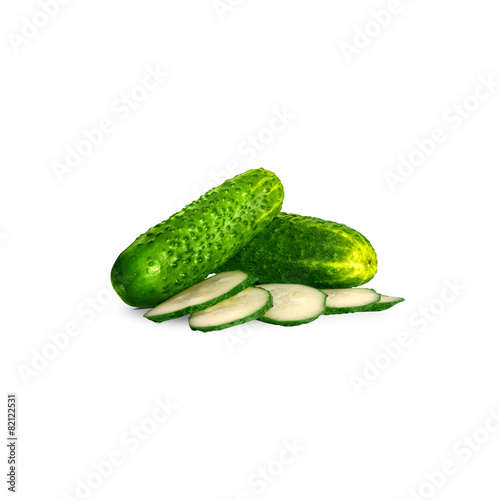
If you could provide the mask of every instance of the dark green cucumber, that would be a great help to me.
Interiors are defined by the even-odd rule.
[[[195,312],[190,316],[189,323],[191,329],[205,332],[222,330],[228,328],[248,322],[259,318],[269,310],[273,304],[273,298],[269,292],[261,288],[249,287],[235,295],[217,304],[206,309]]]
[[[255,283],[256,279],[240,271],[233,271],[231,272],[223,272],[210,277],[188,288],[168,299],[149,311],[143,316],[148,319],[160,323],[168,320],[177,318],[196,311],[206,309],[235,295]]]
[[[373,304],[365,312],[370,312],[383,311],[388,309],[405,300],[404,298],[387,296],[382,295],[380,301]]]
[[[327,294],[325,315],[352,313],[373,310],[372,308],[380,301],[381,295],[376,292],[372,289],[364,288],[353,288],[351,289],[323,289],[322,291]]]
[[[275,174],[263,169],[248,171],[224,182],[221,186],[213,189],[165,221],[153,227],[139,237],[119,256],[112,269],[111,280],[115,290],[125,303],[137,307],[153,307],[203,279],[212,273],[268,226],[281,209],[284,195],[282,184]]]
[[[273,307],[265,314],[259,318],[260,321],[276,325],[288,327],[297,326],[312,322],[324,313],[327,296],[324,292],[311,287],[297,284],[266,284],[258,286],[270,292],[273,297]]]
[[[372,279],[377,269],[377,256],[370,242],[358,232],[344,225],[316,218],[284,213],[280,213],[262,233],[256,237],[233,257],[219,268],[225,271],[240,270],[256,276],[259,283],[293,283],[306,285],[318,288],[347,288],[359,286]]]

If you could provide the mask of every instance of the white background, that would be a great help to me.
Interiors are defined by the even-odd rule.
[[[246,0],[219,15],[210,0],[184,2],[71,0],[34,34],[25,26],[41,9],[34,0],[2,2],[1,88],[0,301],[2,308],[2,397],[15,390],[19,399],[19,458],[18,499],[84,498],[75,490],[79,480],[96,479],[92,463],[105,461],[115,451],[124,459],[88,498],[211,499],[407,499],[414,488],[424,499],[499,498],[500,433],[488,415],[500,409],[498,347],[498,191],[500,86],[481,102],[468,98],[469,117],[458,120],[453,107],[474,94],[482,78],[500,82],[498,7],[494,1],[403,1],[385,28],[369,23],[370,39],[347,61],[341,43],[363,43],[360,31],[388,2]],[[260,166],[276,172],[285,186],[284,210],[343,222],[365,234],[377,249],[380,271],[369,285],[384,293],[405,296],[406,302],[384,313],[324,317],[309,325],[289,329],[256,323],[245,329],[209,334],[190,332],[185,318],[160,325],[147,321],[109,292],[109,272],[116,257],[135,237],[197,197],[215,177],[222,181],[231,160],[239,172]],[[53,167],[106,117],[115,126],[81,163],[58,178]],[[387,177],[416,148],[415,140],[429,138],[436,127],[444,130],[447,139],[391,190]],[[168,398],[178,407],[134,452],[121,438],[135,426],[150,425],[158,397]],[[267,127],[275,110],[284,110],[295,117],[251,160],[240,144]],[[70,322],[81,331],[44,366],[23,379],[21,374],[35,359]],[[134,88],[144,80],[148,67],[170,72],[156,88],[145,93]],[[388,363],[382,347],[405,332],[411,343]],[[437,489],[424,483],[447,460],[455,470]],[[131,112],[117,110],[117,99],[132,91],[142,100]],[[302,450],[288,466],[277,463],[286,440]],[[357,391],[354,382],[375,361],[386,365]],[[255,487],[255,475],[270,465],[272,483]],[[6,470],[6,447],[2,449],[2,471]],[[466,435],[474,436],[471,444],[459,443]],[[454,281],[460,290],[445,290]]]

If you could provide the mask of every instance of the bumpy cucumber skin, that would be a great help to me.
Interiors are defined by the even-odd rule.
[[[201,310],[206,309],[233,296],[251,286],[257,281],[256,278],[247,275],[247,278],[237,286],[228,292],[213,299],[197,305],[193,305],[167,314],[152,316],[147,316],[144,314],[145,318],[158,323],[173,319]]]
[[[313,317],[302,320],[288,321],[279,321],[269,318],[262,317],[258,318],[258,320],[269,324],[286,327],[291,327],[298,326],[310,323],[325,314],[326,306],[327,294],[326,294],[320,290],[317,290],[325,294],[323,306],[323,311],[319,314]]]
[[[399,300],[391,302],[384,302],[382,303],[378,302],[373,304],[372,303],[370,308],[365,310],[365,312],[375,312],[384,311],[406,300],[404,298],[400,298]]]
[[[275,174],[262,168],[248,171],[224,182],[221,186],[213,189],[165,221],[149,229],[120,254],[111,271],[111,281],[115,290],[126,304],[136,307],[154,307],[170,297],[200,281],[219,267],[239,250],[249,243],[251,239],[265,229],[281,209],[284,196],[283,186]]]
[[[362,312],[376,309],[371,309],[381,300],[381,295],[373,289],[369,289],[378,295],[378,300],[371,303],[363,306],[345,307],[326,307],[324,314],[325,315],[347,314],[351,313]]]
[[[344,225],[317,218],[284,213],[280,213],[264,231],[224,264],[218,271],[240,270],[258,276],[258,283],[278,283],[301,284],[319,288],[349,288],[363,285],[372,279],[377,269],[377,257],[374,249],[368,240],[358,232]]]
[[[273,304],[273,300],[272,295],[268,291],[269,297],[268,302],[259,310],[250,315],[235,321],[223,324],[210,327],[193,327],[189,321],[189,327],[193,330],[204,332],[218,331],[249,322],[250,321],[261,318],[268,310],[272,308]]]

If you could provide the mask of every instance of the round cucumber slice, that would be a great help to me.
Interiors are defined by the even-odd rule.
[[[325,312],[325,308],[326,294],[319,290],[308,286],[295,284],[259,284],[259,287],[269,291],[273,298],[274,306],[258,320],[268,323],[283,326],[296,326],[312,322]]]
[[[210,277],[197,284],[190,287],[168,299],[146,313],[144,317],[156,322],[161,322],[179,317],[214,305],[234,295],[255,283],[256,279],[241,271],[233,271],[229,272],[223,272]]]
[[[398,297],[394,297],[382,295],[379,302],[374,303],[367,311],[368,312],[384,311],[388,309],[405,300],[404,298]]]
[[[265,290],[254,287],[250,287],[235,295],[206,309],[200,310],[192,314],[189,320],[190,329],[206,332],[220,330],[242,324],[260,317],[272,307],[273,301],[271,294]]]
[[[348,289],[322,289],[327,295],[325,315],[351,313],[369,310],[371,306],[380,301],[381,295],[371,289],[365,288],[352,288]]]

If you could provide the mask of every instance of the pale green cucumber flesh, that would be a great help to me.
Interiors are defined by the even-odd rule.
[[[351,313],[369,310],[371,306],[372,306],[380,301],[381,295],[371,289],[365,288],[353,288],[349,289],[323,289],[322,291],[327,294],[325,315]]]
[[[365,311],[372,312],[383,311],[388,309],[405,300],[404,298],[398,297],[394,297],[382,295],[380,301],[375,303],[369,308]]]
[[[235,295],[206,309],[200,310],[192,314],[189,320],[189,324],[192,330],[196,330],[205,332],[221,330],[251,321],[260,317],[272,307],[273,301],[271,294],[262,288],[253,287],[249,287]]]
[[[326,294],[319,290],[308,286],[296,284],[259,284],[259,287],[269,291],[273,297],[273,307],[258,320],[268,323],[283,326],[296,326],[309,323],[316,319],[325,312]]]
[[[144,317],[156,322],[161,322],[177,318],[196,311],[207,308],[220,302],[234,295],[252,285],[257,280],[245,273],[240,271],[218,273],[190,287],[168,299],[146,313]]]

